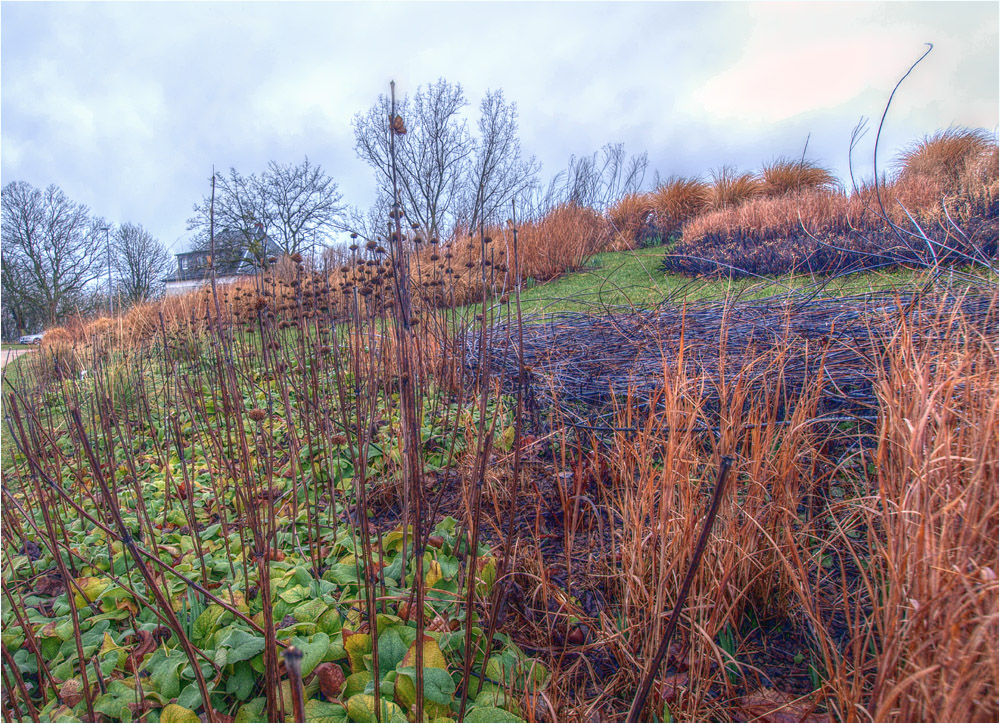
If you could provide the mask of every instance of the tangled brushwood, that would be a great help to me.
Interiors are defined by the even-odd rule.
[[[755,389],[777,381],[781,397],[794,400],[807,386],[815,386],[821,398],[820,412],[859,415],[873,420],[876,407],[875,382],[884,363],[880,350],[902,324],[918,325],[923,330],[917,344],[931,346],[958,333],[954,313],[989,337],[997,333],[996,299],[981,290],[953,295],[937,293],[929,299],[916,292],[872,294],[854,297],[817,297],[801,293],[761,299],[726,302],[700,302],[599,316],[576,313],[561,313],[522,320],[523,352],[518,349],[518,326],[501,323],[487,337],[494,350],[489,359],[511,391],[517,386],[519,363],[525,365],[524,390],[535,405],[560,404],[562,413],[588,419],[605,417],[625,400],[642,410],[665,404],[660,393],[665,379],[680,370],[698,385],[684,393],[695,395],[696,406],[717,409],[727,387],[737,382]],[[480,334],[469,337],[468,358],[473,367],[482,359]],[[781,404],[777,421],[794,411]]]

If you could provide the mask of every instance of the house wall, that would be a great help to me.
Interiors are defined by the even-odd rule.
[[[188,280],[184,281],[169,281],[165,283],[165,296],[177,296],[192,292],[210,283],[210,280]],[[227,276],[225,277],[218,277],[216,280],[217,285],[231,284],[239,280],[241,276]]]

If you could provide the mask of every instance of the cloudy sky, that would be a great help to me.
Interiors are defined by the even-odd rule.
[[[346,202],[366,208],[375,196],[371,172],[355,155],[350,121],[395,80],[402,93],[442,76],[463,86],[474,107],[487,89],[501,88],[519,107],[523,149],[541,160],[544,179],[563,168],[571,154],[590,154],[607,142],[622,141],[630,152],[649,151],[651,174],[700,174],[726,163],[750,170],[779,155],[799,155],[810,133],[809,154],[846,177],[850,132],[862,115],[877,121],[894,83],[931,41],[935,49],[904,84],[893,103],[881,144],[886,158],[915,138],[952,124],[996,129],[998,122],[998,6],[996,2],[790,3],[561,2],[557,3],[320,3],[114,3],[3,2],[0,6],[0,181],[23,180],[40,187],[53,183],[114,223],[139,222],[176,252],[187,248],[186,220],[207,189],[212,167],[260,173],[270,160],[295,164],[307,155],[338,181]],[[872,131],[858,153],[870,173]]]

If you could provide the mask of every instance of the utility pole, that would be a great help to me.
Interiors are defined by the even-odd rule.
[[[112,265],[110,247],[110,228],[106,226],[100,229],[106,233],[106,248],[108,268],[108,277],[109,285],[108,289],[109,301],[109,316],[113,316],[112,276]]]

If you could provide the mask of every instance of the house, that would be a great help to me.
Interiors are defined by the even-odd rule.
[[[261,242],[249,242],[242,232],[225,229],[215,235],[215,264],[210,264],[212,254],[209,247],[177,254],[177,269],[171,276],[164,278],[166,296],[184,294],[210,282],[213,265],[217,284],[229,284],[258,272],[267,257],[278,256],[283,252],[261,232]]]

